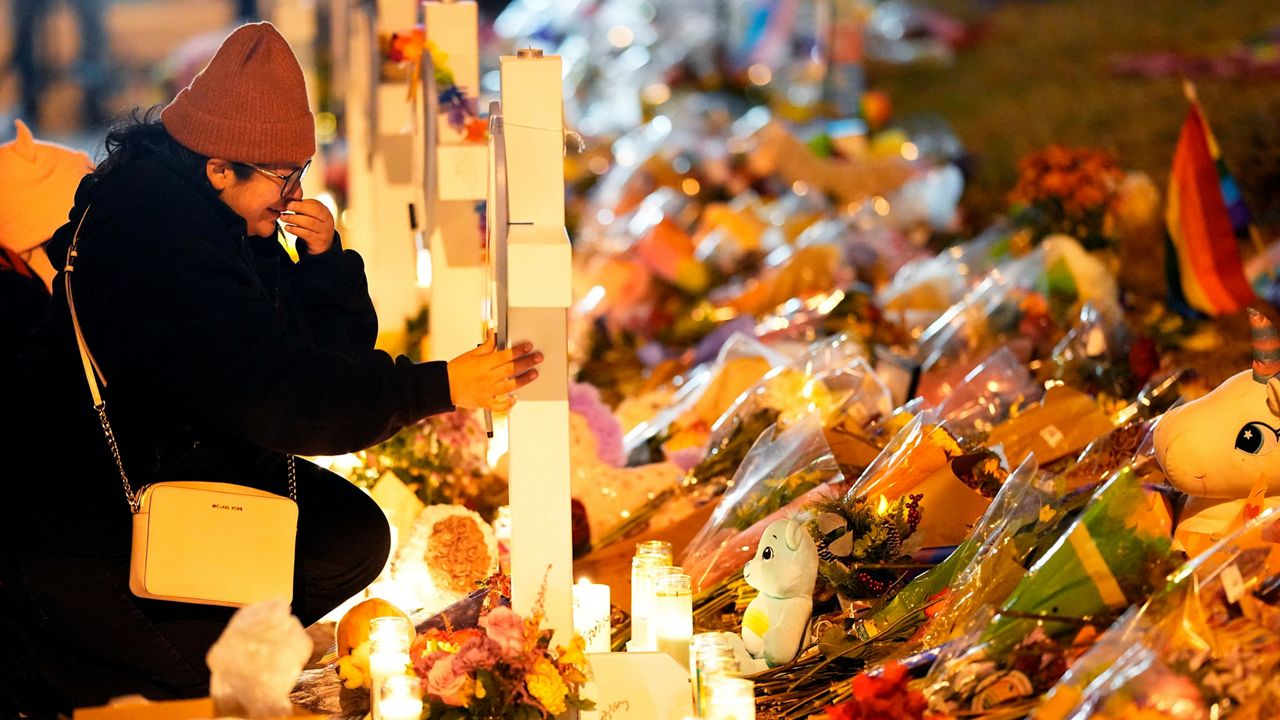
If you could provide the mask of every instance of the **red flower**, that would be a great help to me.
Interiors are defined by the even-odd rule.
[[[899,663],[890,663],[884,667],[880,675],[874,676],[863,674],[854,677],[852,684],[853,700],[827,709],[828,720],[926,720],[927,702],[921,693],[907,686],[907,668]]]

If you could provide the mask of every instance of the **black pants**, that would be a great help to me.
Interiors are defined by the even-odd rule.
[[[128,590],[128,558],[59,557],[24,555],[6,561],[0,624],[0,668],[6,676],[0,683],[0,696],[8,684],[8,698],[0,697],[0,717],[11,717],[19,708],[36,718],[102,704],[114,697],[134,693],[157,699],[207,696],[209,675],[204,656],[228,622],[235,609],[140,599]],[[299,518],[295,567],[293,613],[307,626],[370,584],[383,569],[389,552],[390,538],[384,513],[362,492],[344,480],[307,462],[297,461]]]

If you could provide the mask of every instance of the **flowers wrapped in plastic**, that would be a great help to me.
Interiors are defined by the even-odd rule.
[[[811,414],[816,414],[825,419],[837,412],[854,415],[868,420],[890,410],[887,390],[878,381],[875,374],[862,359],[862,346],[853,338],[843,335],[816,341],[787,366],[773,369],[748,390],[740,395],[729,409],[711,426],[707,454],[686,475],[685,483],[705,499],[718,495],[733,477],[747,452],[766,429],[776,422],[785,427]]]
[[[1275,526],[1280,510],[1265,510],[1176,571],[1165,588],[1139,608],[1132,610],[1100,637],[1094,648],[1077,662],[1048,695],[1033,716],[1036,720],[1082,720],[1142,716],[1158,720],[1206,720],[1210,718],[1260,718],[1273,716],[1280,693],[1276,672],[1280,667],[1280,575],[1280,545],[1276,545]]]
[[[863,424],[888,410],[888,394],[866,362],[857,357],[845,366],[826,371],[796,386],[803,375],[781,373],[773,376],[774,386],[764,383],[760,397],[768,407],[783,407],[764,416],[778,419],[755,440],[726,485],[726,494],[707,523],[686,549],[682,562],[700,587],[707,587],[749,560],[764,528],[803,498],[823,487],[844,480],[826,442],[824,430],[833,419],[840,418]],[[850,349],[845,345],[834,342],[820,345],[815,356],[827,353],[837,358]],[[835,358],[821,363],[811,357],[810,364],[835,364]],[[817,494],[838,495],[842,488]]]
[[[871,656],[898,655],[918,649],[939,646],[954,635],[955,631],[984,604],[1000,604],[1024,574],[1022,564],[1039,538],[1037,530],[1046,505],[1051,503],[1053,494],[1048,478],[1040,472],[1032,457],[1012,473],[968,537],[943,561],[919,574],[880,607],[859,618],[847,620],[839,631],[831,631],[823,638],[822,651],[829,657],[847,656],[856,650],[861,658],[869,656],[859,648],[886,634],[907,640],[900,643],[883,643]]]
[[[1170,548],[1171,521],[1161,498],[1145,490],[1130,470],[1123,470],[1097,491],[1078,518],[1035,563],[988,624],[971,638],[958,639],[939,658],[930,674],[930,705],[939,709],[981,711],[1001,706],[1027,704],[1051,687],[1111,622],[1133,602],[1141,602],[1160,586],[1174,563]]]
[[[740,568],[753,556],[761,534],[770,523],[785,516],[797,499],[825,495],[838,497],[843,479],[823,438],[821,417],[810,416],[783,430],[774,425],[764,433],[744,460],[732,484],[707,522],[690,543],[681,558],[681,563],[698,588],[708,588]]]
[[[903,498],[921,496],[910,504],[925,517],[922,525],[918,521],[920,536],[916,544],[919,548],[954,545],[967,536],[970,525],[984,512],[1005,478],[998,457],[983,448],[966,449],[940,425],[935,411],[924,411],[913,419],[845,495],[843,504],[851,508],[868,503],[879,513]],[[841,539],[853,527],[833,520],[821,528],[823,536],[839,532],[839,537],[819,543],[820,547],[828,543],[836,557],[846,556]]]
[[[970,240],[957,244],[937,254],[917,259],[902,266],[876,294],[876,300],[886,313],[901,319],[907,328],[922,330],[933,322],[941,313],[962,300],[967,291],[986,277],[991,270],[1009,258],[1009,241],[1012,231],[1004,224],[996,224]]]
[[[735,332],[720,348],[715,361],[694,369],[685,376],[679,389],[670,391],[669,402],[655,413],[628,429],[623,439],[624,450],[627,456],[633,456],[642,444],[658,436],[663,447],[675,453],[685,448],[699,448],[705,445],[712,425],[731,407],[741,393],[752,387],[774,367],[785,364],[790,358],[783,350],[765,345],[751,336]],[[625,400],[616,410],[620,416],[629,405]],[[697,459],[683,463],[687,469]]]
[[[1024,369],[1014,364],[1006,351],[999,352],[971,374],[939,409],[917,411],[860,475],[842,499],[817,505],[814,530],[820,553],[822,574],[845,600],[885,598],[922,567],[912,560],[912,555],[925,548],[945,559],[953,547],[963,542],[1001,488],[1008,474],[1001,456],[983,443],[988,430],[1002,421],[1018,403],[1040,391]],[[842,442],[842,456],[848,451]]]
[[[1024,256],[997,267],[962,300],[951,307],[922,332],[916,358],[923,371],[919,393],[934,403],[944,397],[954,378],[967,372],[975,360],[1000,346],[1009,347],[1022,362],[1048,357],[1086,304],[1091,304],[1105,319],[1121,318],[1115,279],[1101,263],[1083,251],[1077,242],[1066,236],[1053,236]]]

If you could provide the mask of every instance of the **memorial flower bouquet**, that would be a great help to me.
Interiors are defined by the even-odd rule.
[[[1063,233],[1078,238],[1087,249],[1096,249],[1110,246],[1114,241],[1113,232],[1114,219],[1108,218],[1114,208],[1125,174],[1108,152],[1087,148],[1074,148],[1052,145],[1022,157],[1018,162],[1019,180],[1009,196],[1016,222],[1030,228],[1039,238],[1054,233]]]
[[[453,412],[432,416],[404,429],[385,442],[356,454],[361,463],[350,478],[357,483],[371,485],[386,472],[392,472],[421,498],[425,504],[458,504],[474,510],[487,519],[493,518],[497,507],[506,503],[506,481],[494,474],[487,461],[488,443],[478,412],[462,409]]]
[[[575,634],[567,647],[551,648],[552,630],[541,628],[542,612],[536,607],[530,618],[522,618],[508,607],[499,605],[480,615],[478,627],[458,630],[432,629],[417,637],[411,650],[414,670],[421,679],[427,705],[426,720],[463,720],[467,718],[501,718],[505,720],[531,720],[563,714],[570,707],[582,710],[594,709],[594,703],[582,697],[581,690],[587,679],[587,664],[584,640]]]

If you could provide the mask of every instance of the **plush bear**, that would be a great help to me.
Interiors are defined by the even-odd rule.
[[[1253,345],[1253,368],[1229,378],[1205,396],[1167,412],[1157,423],[1154,438],[1155,456],[1171,484],[1191,497],[1181,515],[1176,536],[1188,552],[1194,554],[1220,538],[1243,516],[1246,504],[1260,504],[1259,495],[1275,498],[1280,494],[1280,452],[1273,455],[1280,433],[1280,334],[1264,314],[1249,308]],[[1266,501],[1268,505],[1280,504],[1279,498]]]
[[[744,577],[749,585],[759,591],[758,596],[749,603],[743,619],[742,644],[738,657],[743,673],[752,673],[783,664],[794,658],[800,647],[812,610],[812,597],[818,573],[818,555],[816,546],[803,522],[795,519],[773,521],[763,532],[755,557],[744,567]]]

